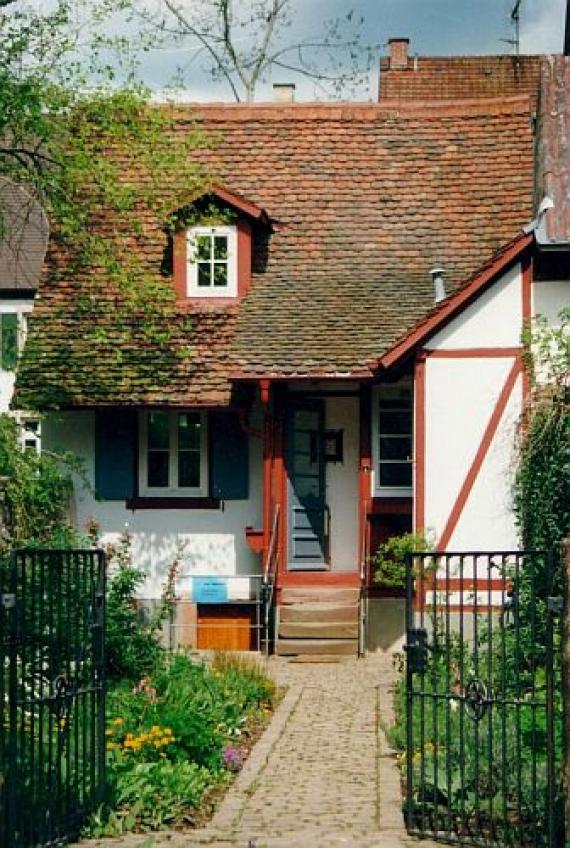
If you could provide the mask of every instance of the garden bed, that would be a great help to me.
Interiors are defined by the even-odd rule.
[[[217,654],[206,664],[179,654],[163,657],[155,671],[134,684],[120,682],[111,686],[107,703],[108,795],[107,804],[91,820],[84,834],[92,837],[113,836],[132,831],[143,832],[167,828],[178,829],[195,827],[205,823],[223,794],[241,768],[251,749],[267,725],[276,702],[276,691],[273,683],[264,673],[256,660],[237,655]]]

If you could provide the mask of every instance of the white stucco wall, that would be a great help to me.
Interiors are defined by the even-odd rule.
[[[183,575],[244,575],[260,573],[259,557],[251,551],[245,540],[244,529],[248,524],[259,529],[262,519],[262,444],[259,438],[250,436],[250,465],[249,500],[224,501],[222,509],[158,509],[129,511],[123,501],[96,501],[93,494],[95,463],[95,418],[93,412],[54,413],[43,422],[43,449],[64,448],[83,459],[88,487],[77,479],[73,507],[75,519],[80,527],[93,518],[100,524],[103,542],[115,540],[127,525],[133,537],[133,549],[136,562],[147,573],[147,581],[141,591],[142,596],[151,598],[159,595],[167,568],[180,550],[182,564],[178,588],[186,594],[190,583]],[[248,597],[249,581],[236,579],[229,583],[230,599]]]
[[[469,349],[517,348],[521,343],[522,315],[522,277],[520,265],[516,265],[504,275],[474,303],[453,320],[425,346],[430,351],[460,351],[468,356],[442,358],[428,354],[425,364],[425,524],[440,540],[467,475],[472,465],[506,380],[515,362],[514,355],[469,356]],[[516,548],[518,539],[512,510],[511,487],[516,430],[522,407],[522,377],[519,376],[453,533],[446,546],[446,550],[506,550]]]
[[[559,326],[559,315],[562,309],[566,308],[570,308],[570,259],[569,257],[568,280],[546,281],[538,281],[533,284],[532,289],[532,300],[533,314],[538,315],[543,315],[551,326]]]
[[[23,346],[25,333],[25,320],[24,316],[32,311],[34,302],[33,299],[8,299],[4,300],[0,300],[0,313],[15,313],[19,315],[19,327],[20,337],[19,344],[21,350]],[[0,368],[0,413],[8,412],[13,393],[15,378],[15,372],[11,371],[7,371]]]
[[[521,266],[517,263],[494,284],[482,294],[455,319],[450,322],[424,346],[428,349],[467,349],[477,347],[514,347],[519,345],[521,341],[522,303],[522,275]]]

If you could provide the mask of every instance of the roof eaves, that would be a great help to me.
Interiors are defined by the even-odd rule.
[[[534,241],[534,235],[523,233],[506,245],[451,295],[442,302],[375,362],[375,367],[389,368],[403,359],[411,350],[424,342],[471,303],[495,278],[521,256]]]

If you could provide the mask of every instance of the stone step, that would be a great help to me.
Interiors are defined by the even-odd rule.
[[[339,639],[356,639],[358,636],[358,621],[349,621],[325,622],[321,621],[289,622],[280,621],[279,628],[279,638]]]
[[[287,604],[280,607],[279,612],[279,621],[284,622],[350,622],[358,620],[358,604],[341,604],[324,602],[320,603]]]
[[[307,603],[329,603],[348,604],[357,603],[360,595],[360,589],[351,587],[334,587],[309,586],[305,587],[295,587],[285,588],[281,589],[280,604]]]
[[[278,639],[277,644],[277,654],[281,656],[320,655],[356,655],[358,651],[358,639]]]

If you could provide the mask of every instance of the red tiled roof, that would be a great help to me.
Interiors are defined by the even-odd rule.
[[[128,369],[112,344],[76,355],[82,337],[77,327],[65,324],[66,302],[76,284],[45,280],[31,334],[44,341],[44,366],[19,373],[18,390],[28,403],[44,381],[62,389],[66,404],[155,403],[228,403],[232,376],[309,376],[362,374],[433,307],[433,290],[429,270],[436,264],[444,266],[450,292],[518,233],[532,216],[533,141],[526,96],[498,100],[429,104],[346,104],[204,105],[176,108],[176,133],[194,129],[196,118],[217,141],[212,149],[195,151],[196,159],[214,172],[216,181],[262,210],[276,223],[273,231],[255,224],[252,286],[239,307],[209,307],[193,310],[193,331],[180,334],[180,343],[190,344],[194,352],[186,361],[169,365],[164,351],[144,348],[140,354],[147,367],[138,368],[136,350],[127,351]],[[145,251],[145,260],[158,274],[165,247],[165,234],[156,222],[149,224],[146,242],[133,238],[127,249]],[[69,349],[69,361],[93,370],[93,389],[80,395],[73,383],[73,367],[61,368],[60,348]],[[152,355],[160,354],[165,361],[152,372]],[[53,327],[55,314],[60,315],[57,332]]]
[[[234,370],[242,375],[328,375],[360,372],[431,308],[434,296],[429,270],[436,263],[444,265],[449,286],[454,288],[515,235],[532,215],[532,137],[526,97],[458,104],[392,105],[203,106],[197,110],[206,128],[221,138],[218,148],[205,159],[223,165],[225,182],[254,200],[280,222],[270,241],[267,264],[254,266],[253,285],[240,310],[233,353]]]
[[[485,56],[419,57],[408,57],[406,67],[390,67],[390,57],[383,57],[380,62],[379,100],[392,99],[414,101],[437,100],[463,100],[467,98],[500,98],[524,94],[528,95],[535,109],[538,95],[542,55],[522,55],[518,57],[507,55]]]
[[[545,214],[542,224],[537,231],[537,239],[539,243],[552,247],[570,243],[570,56],[554,56],[545,60],[542,67],[537,152],[537,206],[546,194],[554,201],[554,207]]]
[[[523,255],[534,242],[533,234],[521,233],[479,269],[452,294],[439,303],[415,326],[373,365],[389,368],[400,361],[419,345],[421,345],[471,302],[496,279],[499,274],[503,272]]]

